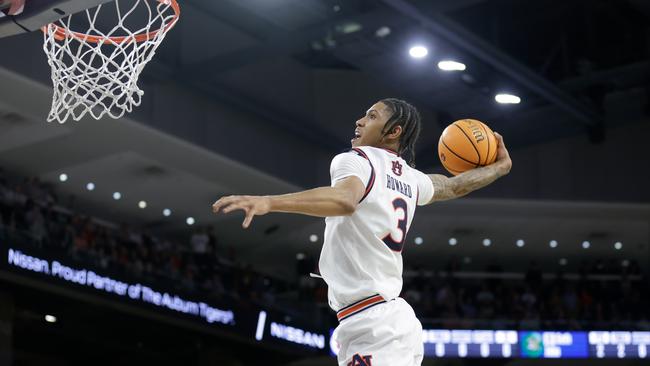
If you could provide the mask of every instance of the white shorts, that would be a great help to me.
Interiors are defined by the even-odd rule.
[[[410,305],[400,297],[391,301],[375,305],[342,320],[334,332],[340,347],[338,358],[338,366],[420,366],[423,358],[422,326]]]

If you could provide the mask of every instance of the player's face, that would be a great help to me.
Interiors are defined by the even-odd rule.
[[[382,102],[378,102],[371,107],[362,118],[356,121],[355,137],[351,141],[352,147],[363,146],[371,146],[380,147],[383,139],[383,129],[386,123],[391,116],[391,112]]]

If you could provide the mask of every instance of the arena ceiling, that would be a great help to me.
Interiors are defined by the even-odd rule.
[[[182,0],[183,15],[143,74],[144,105],[121,121],[84,121],[57,126],[44,123],[49,96],[49,68],[39,46],[43,38],[38,32],[0,40],[2,82],[2,111],[0,164],[18,172],[55,182],[62,171],[83,180],[58,187],[64,194],[76,194],[90,211],[115,223],[127,220],[150,230],[188,236],[184,218],[193,215],[199,225],[215,224],[225,244],[237,244],[243,257],[280,273],[291,273],[296,252],[317,255],[319,246],[308,241],[309,234],[322,232],[322,220],[281,215],[262,217],[250,232],[241,233],[237,217],[211,217],[208,205],[220,195],[234,193],[276,193],[327,183],[329,158],[348,147],[355,120],[378,98],[394,96],[410,100],[421,109],[425,122],[417,158],[421,170],[441,172],[434,149],[440,132],[450,121],[467,116],[483,120],[506,137],[511,150],[525,155],[531,146],[577,141],[587,146],[604,142],[613,128],[648,120],[650,5],[644,0],[607,1],[427,0],[275,0]],[[474,198],[421,210],[410,237],[420,236],[433,245],[417,247],[417,258],[439,264],[455,254],[445,242],[454,235],[474,244],[457,255],[477,258],[515,256],[512,243],[523,232],[536,239],[538,251],[526,251],[530,259],[547,252],[547,227],[551,221],[559,241],[575,243],[568,252],[548,254],[548,263],[555,265],[560,257],[586,258],[578,243],[587,238],[601,242],[606,251],[616,239],[629,243],[622,257],[648,258],[647,190],[633,189],[627,192],[590,191],[584,197],[573,197],[558,189],[546,196],[538,187],[491,188]],[[148,211],[112,200],[109,193],[120,188],[126,197],[144,197],[150,204]],[[455,59],[468,65],[465,72],[444,73],[435,66],[442,59]],[[494,94],[504,91],[518,94],[524,102],[512,107],[494,103]],[[408,57],[408,48],[416,43],[429,46],[431,57],[421,61]],[[160,209],[171,205],[179,219],[162,219]],[[573,200],[627,202],[622,206],[568,202]],[[82,181],[97,180],[97,191],[85,192]],[[484,236],[491,236],[496,244],[487,249],[479,245]],[[558,212],[570,212],[561,222],[557,221]]]

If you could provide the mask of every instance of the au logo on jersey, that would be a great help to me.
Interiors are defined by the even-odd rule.
[[[395,175],[400,176],[401,176],[402,172],[402,163],[401,165],[399,161],[392,161],[392,170]]]
[[[346,365],[349,366],[372,366],[372,365],[371,361],[372,357],[371,355],[363,356],[358,355],[360,354],[355,354],[352,359],[353,360]]]

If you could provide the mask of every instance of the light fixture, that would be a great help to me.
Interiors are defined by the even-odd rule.
[[[447,71],[462,71],[466,70],[466,65],[460,62],[449,60],[443,60],[438,63],[438,67],[440,70]]]
[[[355,22],[350,21],[352,22],[347,22],[339,25],[336,28],[339,32],[345,34],[349,34],[357,32],[361,30],[363,26],[359,23]]]
[[[565,266],[568,262],[566,258],[562,258],[559,260],[559,264],[563,266]]]
[[[621,265],[624,267],[628,267],[630,263],[631,262],[627,259],[623,259],[625,260],[622,260]]]
[[[306,258],[304,257],[306,257],[304,253],[297,253],[296,256],[297,261],[298,260],[302,260]]]
[[[50,323],[54,323],[58,320],[57,319],[55,316],[47,314],[46,316],[45,314],[45,321]]]
[[[191,225],[190,226],[194,224],[195,223],[195,219],[192,217],[188,217],[186,220],[187,225]]]
[[[386,26],[382,26],[376,30],[375,34],[378,38],[382,38],[386,37],[391,34],[391,30],[390,28]]]
[[[87,182],[86,189],[89,191],[93,191],[95,188],[95,184],[91,182],[89,182],[88,184]]]
[[[516,242],[516,246],[519,247],[523,247],[525,245],[525,241],[522,239],[518,239]]]
[[[428,50],[426,47],[418,45],[419,46],[414,46],[410,48],[409,52],[410,56],[414,58],[419,59],[426,57],[428,54]]]
[[[549,242],[549,246],[552,248],[556,248],[558,246],[558,242],[556,240],[552,240]]]
[[[419,245],[423,244],[423,238],[421,237],[415,237],[414,239],[414,243],[417,245]]]
[[[590,248],[590,244],[591,245],[589,241],[583,241],[582,246],[582,248],[586,249]]]
[[[482,244],[483,242],[483,245],[487,247],[491,245],[492,242],[491,241],[489,238],[484,238]]]
[[[139,200],[138,206],[139,208],[144,209],[147,207],[147,202],[143,200],[141,200],[140,202]]]
[[[455,246],[458,242],[456,238],[452,237],[451,237],[448,242],[450,246]]]
[[[170,209],[166,208],[163,211],[163,215],[167,217],[171,215],[172,211]]]
[[[59,178],[60,182],[66,182],[68,179],[68,175],[64,173],[63,173],[59,175]]]
[[[618,250],[622,249],[623,245],[622,242],[617,242],[614,244],[614,248],[617,250]]]
[[[495,96],[496,103],[497,102],[501,104],[518,104],[521,102],[521,98],[515,95],[510,94],[500,93]]]
[[[120,200],[122,196],[120,192],[114,192],[112,196],[114,200]]]
[[[318,241],[318,235],[314,234],[311,234],[309,237],[310,242],[314,243]]]

